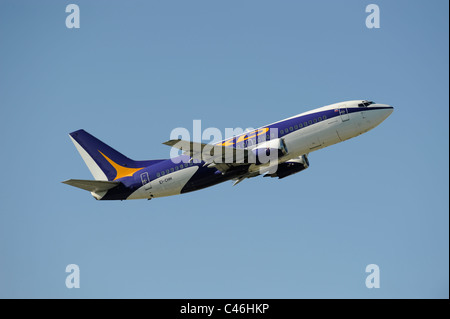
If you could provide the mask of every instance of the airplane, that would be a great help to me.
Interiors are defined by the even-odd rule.
[[[187,193],[215,185],[232,179],[235,185],[246,179],[258,176],[271,177],[281,179],[309,168],[309,153],[325,148],[363,134],[376,127],[392,114],[393,106],[366,100],[357,100],[338,103],[314,109],[230,138],[215,144],[207,144],[177,139],[170,140],[162,144],[176,148],[182,154],[169,159],[138,161],[130,159],[83,130],[73,131],[69,136],[92,174],[95,180],[84,180],[72,179],[61,182],[69,185],[89,191],[96,200],[117,200],[150,199]]]

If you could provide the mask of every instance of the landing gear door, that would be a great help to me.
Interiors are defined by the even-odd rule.
[[[148,190],[152,188],[148,173],[149,172],[145,172],[140,175],[142,184],[144,186],[145,190]]]
[[[348,121],[350,119],[349,116],[348,110],[346,106],[347,105],[341,105],[339,109],[339,112],[342,122]]]

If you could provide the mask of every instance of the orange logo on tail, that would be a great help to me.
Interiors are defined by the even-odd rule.
[[[113,179],[116,180],[124,177],[131,176],[136,172],[142,169],[143,168],[130,168],[122,166],[116,163],[110,159],[100,151],[99,151],[105,158],[114,168],[116,171],[116,177]]]

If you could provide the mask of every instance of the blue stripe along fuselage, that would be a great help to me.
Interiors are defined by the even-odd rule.
[[[235,137],[231,139],[227,139],[227,141],[234,141],[228,145],[240,148],[244,148],[248,146],[247,144],[248,140],[241,141],[236,143],[242,135],[251,135],[255,132],[263,128],[269,128],[268,133],[265,134],[266,136],[257,136],[252,140],[258,143],[270,139],[279,138],[284,136],[292,132],[303,129],[312,125],[316,124],[321,121],[317,119],[326,117],[327,120],[336,117],[340,116],[340,109],[346,109],[344,108],[338,108],[334,109],[321,111],[299,116],[275,123],[261,128],[254,131],[245,133]],[[381,109],[392,108],[390,107],[358,107],[354,108],[346,108],[348,114],[359,112],[369,111]],[[293,130],[288,133],[280,133],[283,131],[290,128],[300,124],[303,126]],[[267,136],[275,128],[278,132],[276,136]],[[305,127],[304,123],[308,123]]]
[[[118,179],[124,184],[110,190],[103,196],[102,200],[125,200],[134,192],[143,186],[139,176],[144,173],[148,173],[150,181],[160,178],[156,174],[167,170],[171,171],[176,166],[181,165],[178,163],[189,163],[190,156],[182,155],[172,159],[163,160],[142,169],[131,176]],[[224,175],[215,168],[203,167],[204,162],[199,163],[191,163],[187,166],[198,166],[198,169],[180,192],[185,193],[208,187],[234,178],[243,174],[249,165],[243,165],[228,172]],[[323,119],[325,115],[326,120],[341,116],[340,108],[321,111],[299,116],[292,118],[263,127],[270,129],[266,132],[270,134],[272,129],[277,129],[277,136],[270,135],[268,139],[279,138],[298,130],[305,128],[304,123],[306,122],[308,126],[320,123],[318,119],[319,117]],[[347,114],[390,108],[391,107],[358,107],[356,108],[347,108]],[[236,140],[240,138],[236,135],[233,139],[233,147],[243,148],[247,147],[248,140],[242,141],[236,144]],[[256,143],[268,140],[267,136],[262,137],[255,136]],[[280,133],[288,128],[289,133]],[[298,128],[291,131],[290,128],[297,126]],[[252,134],[252,131],[239,136]],[[226,141],[231,141],[231,138]],[[301,128],[298,126],[302,124]]]

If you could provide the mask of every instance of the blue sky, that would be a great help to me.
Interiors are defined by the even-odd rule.
[[[449,66],[448,1],[196,1],[76,1],[81,11],[81,29],[65,28],[67,1],[0,1],[0,84],[2,171],[0,198],[0,297],[5,298],[328,298],[449,298],[449,125]],[[351,99],[369,99],[395,106],[395,113],[377,128],[357,138],[311,154],[310,169],[282,180],[255,178],[232,187],[230,182],[190,194],[147,201],[99,202],[87,193],[60,183],[68,178],[91,179],[91,175],[66,134],[81,127],[133,159],[168,158],[170,149],[162,144],[176,127],[192,128],[192,120],[201,119],[203,127],[257,127],[324,105]],[[365,288],[365,266],[374,263],[381,267],[380,289]],[[365,7],[372,2],[380,5],[381,29],[367,29]],[[81,289],[66,289],[66,265],[78,264],[81,272]]]

